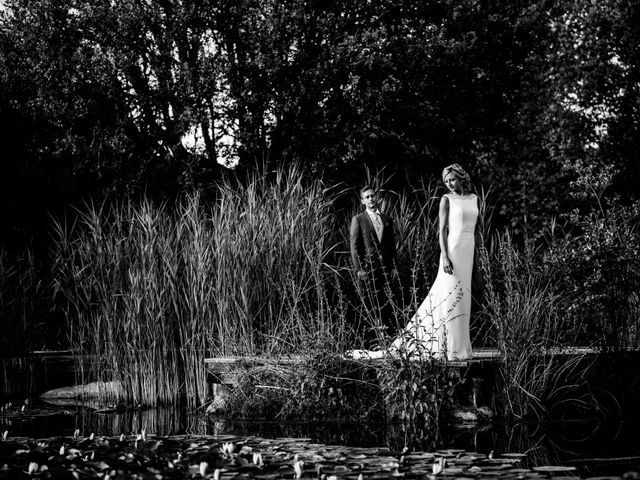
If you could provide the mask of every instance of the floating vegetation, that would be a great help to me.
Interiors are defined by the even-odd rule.
[[[29,478],[103,478],[173,479],[200,478],[218,479],[242,478],[271,479],[284,478],[357,479],[408,478],[462,478],[544,479],[556,474],[578,478],[576,468],[571,466],[541,466],[528,469],[521,466],[522,454],[508,454],[497,456],[459,450],[439,450],[432,452],[393,451],[387,448],[358,448],[312,443],[310,439],[298,438],[267,439],[255,437],[219,436],[182,436],[158,437],[142,431],[137,435],[103,437],[92,435],[41,439],[13,438],[9,435],[0,444],[0,479]]]

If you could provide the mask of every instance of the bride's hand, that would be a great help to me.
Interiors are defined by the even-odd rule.
[[[443,268],[446,274],[453,274],[453,266],[451,261],[446,255],[443,260]]]

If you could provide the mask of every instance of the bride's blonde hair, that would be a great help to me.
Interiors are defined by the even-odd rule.
[[[448,174],[453,173],[457,178],[461,180],[464,192],[470,192],[471,186],[470,176],[458,163],[454,163],[444,168],[442,172],[442,178],[443,182]]]

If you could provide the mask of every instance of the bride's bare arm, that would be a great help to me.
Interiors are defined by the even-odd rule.
[[[448,226],[449,202],[448,197],[444,196],[441,199],[439,209],[439,242],[443,263],[443,268],[446,273],[451,274],[453,273],[453,266],[449,258],[447,248]]]

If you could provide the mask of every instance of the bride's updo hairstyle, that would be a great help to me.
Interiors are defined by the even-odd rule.
[[[442,174],[442,179],[444,183],[446,176],[452,173],[462,182],[463,189],[466,193],[470,192],[471,188],[471,183],[469,174],[457,163],[454,163],[444,168]]]

